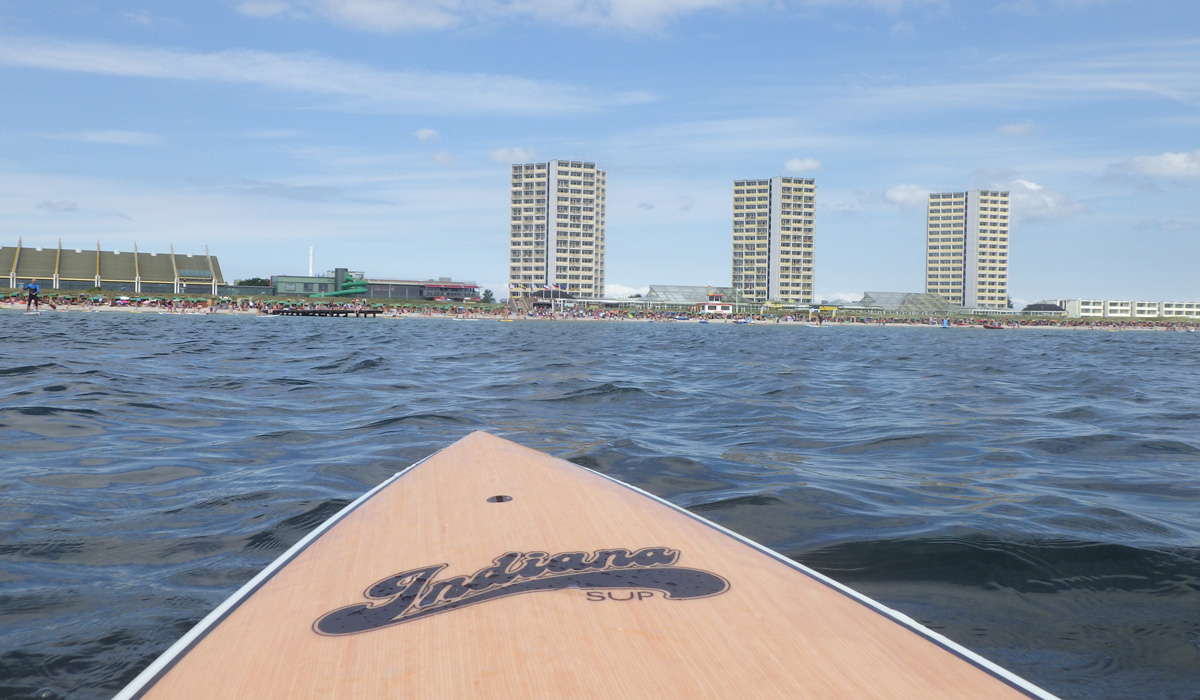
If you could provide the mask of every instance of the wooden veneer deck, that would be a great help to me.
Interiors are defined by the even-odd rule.
[[[138,680],[122,696],[178,700],[189,698],[437,698],[581,698],[628,699],[711,698],[934,699],[1052,697],[927,631],[916,631],[821,577],[687,513],[586,469],[483,433],[475,433],[413,467],[351,507],[331,526],[290,551],[282,568],[267,571],[196,629],[143,676],[158,679],[139,691]],[[444,564],[434,580],[476,574],[504,553],[636,552],[647,547],[679,552],[671,567],[700,571],[728,584],[723,591],[696,598],[668,599],[671,588],[571,588],[531,591],[458,606],[404,622],[351,633],[322,633],[318,621],[347,606],[388,603],[364,597],[367,589],[401,573]],[[624,561],[609,554],[608,564]]]

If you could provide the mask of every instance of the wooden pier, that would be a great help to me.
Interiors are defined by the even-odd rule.
[[[269,315],[294,316],[341,317],[376,317],[381,311],[381,309],[308,309],[289,308],[269,310]]]

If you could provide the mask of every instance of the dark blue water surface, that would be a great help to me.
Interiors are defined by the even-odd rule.
[[[488,431],[640,486],[847,583],[1065,698],[1200,698],[1200,334],[1045,330],[995,332],[970,329],[284,318],[63,313],[29,316],[0,311],[0,698],[108,698],[229,594],[314,527],[384,478],[475,430]]]

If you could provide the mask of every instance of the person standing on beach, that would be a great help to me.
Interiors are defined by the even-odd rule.
[[[28,292],[27,301],[27,312],[30,312],[31,308],[35,311],[39,311],[40,313],[38,294],[40,290],[40,287],[37,282],[37,279],[33,279],[22,288]]]

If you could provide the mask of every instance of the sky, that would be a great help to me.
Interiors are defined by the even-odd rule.
[[[812,177],[817,184],[815,292],[818,299],[859,299],[865,291],[923,291],[926,194],[997,188],[1011,192],[1010,293],[1016,306],[1052,298],[1200,301],[1200,3],[1193,0],[38,0],[0,0],[0,244],[148,252],[213,253],[228,280],[308,272],[310,245],[317,274],[343,266],[375,278],[468,280],[507,297],[510,164],[562,159],[594,162],[607,173],[606,296],[621,297],[657,284],[728,286],[731,272],[733,180],[782,176]]]

